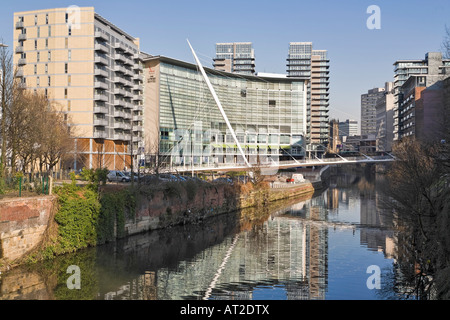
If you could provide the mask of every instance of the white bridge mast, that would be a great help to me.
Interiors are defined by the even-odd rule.
[[[205,71],[196,54],[189,41],[188,39],[187,41],[190,47],[194,57],[198,65],[204,79],[217,105],[222,115],[222,116],[226,123],[232,135],[234,140],[237,145],[240,152],[245,162],[248,167],[251,167],[239,142],[236,136],[235,132],[230,123],[226,114],[216,93]]]

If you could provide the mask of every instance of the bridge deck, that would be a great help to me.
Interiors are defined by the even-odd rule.
[[[319,159],[311,160],[313,159],[299,160],[281,161],[268,163],[254,164],[250,167],[243,163],[234,163],[236,164],[224,163],[194,165],[174,166],[166,170],[168,172],[191,172],[214,171],[246,171],[251,170],[256,167],[263,169],[283,169],[304,167],[333,165],[348,164],[365,163],[380,164],[395,161],[395,158],[391,156],[372,156],[374,157],[364,156],[365,157],[333,158]]]

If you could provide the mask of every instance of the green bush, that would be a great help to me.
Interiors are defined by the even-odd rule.
[[[100,207],[100,203],[98,199],[98,195],[93,189],[78,187],[73,183],[63,185],[62,187],[56,188],[55,192],[58,196],[59,209],[55,216],[55,220],[58,225],[58,241],[55,250],[58,253],[64,253],[71,252],[97,244],[97,226],[99,218]]]
[[[97,188],[100,184],[105,185],[107,180],[107,176],[109,172],[109,170],[105,168],[99,169],[89,169],[83,168],[81,174],[82,179],[89,182],[95,186]]]

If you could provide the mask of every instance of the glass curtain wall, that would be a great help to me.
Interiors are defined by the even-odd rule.
[[[241,146],[249,162],[253,164],[259,163],[268,163],[282,159],[303,158],[305,154],[303,134],[307,128],[303,128],[304,109],[304,84],[302,80],[270,81],[255,77],[233,77],[229,74],[208,74]],[[166,63],[160,63],[160,149],[166,163],[172,166],[185,165],[243,164],[244,160],[239,149],[200,73],[196,70]]]

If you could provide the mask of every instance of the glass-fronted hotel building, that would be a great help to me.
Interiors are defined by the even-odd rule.
[[[145,83],[144,94],[144,149],[147,156],[157,155],[169,166],[178,166],[234,164],[244,164],[244,160],[239,149],[196,64],[161,56],[148,56],[143,58]],[[231,73],[205,68],[207,74],[215,90],[249,164],[268,163],[272,161],[300,159],[305,157],[306,108],[307,89],[305,80],[298,78],[289,78],[285,76],[256,76]]]

